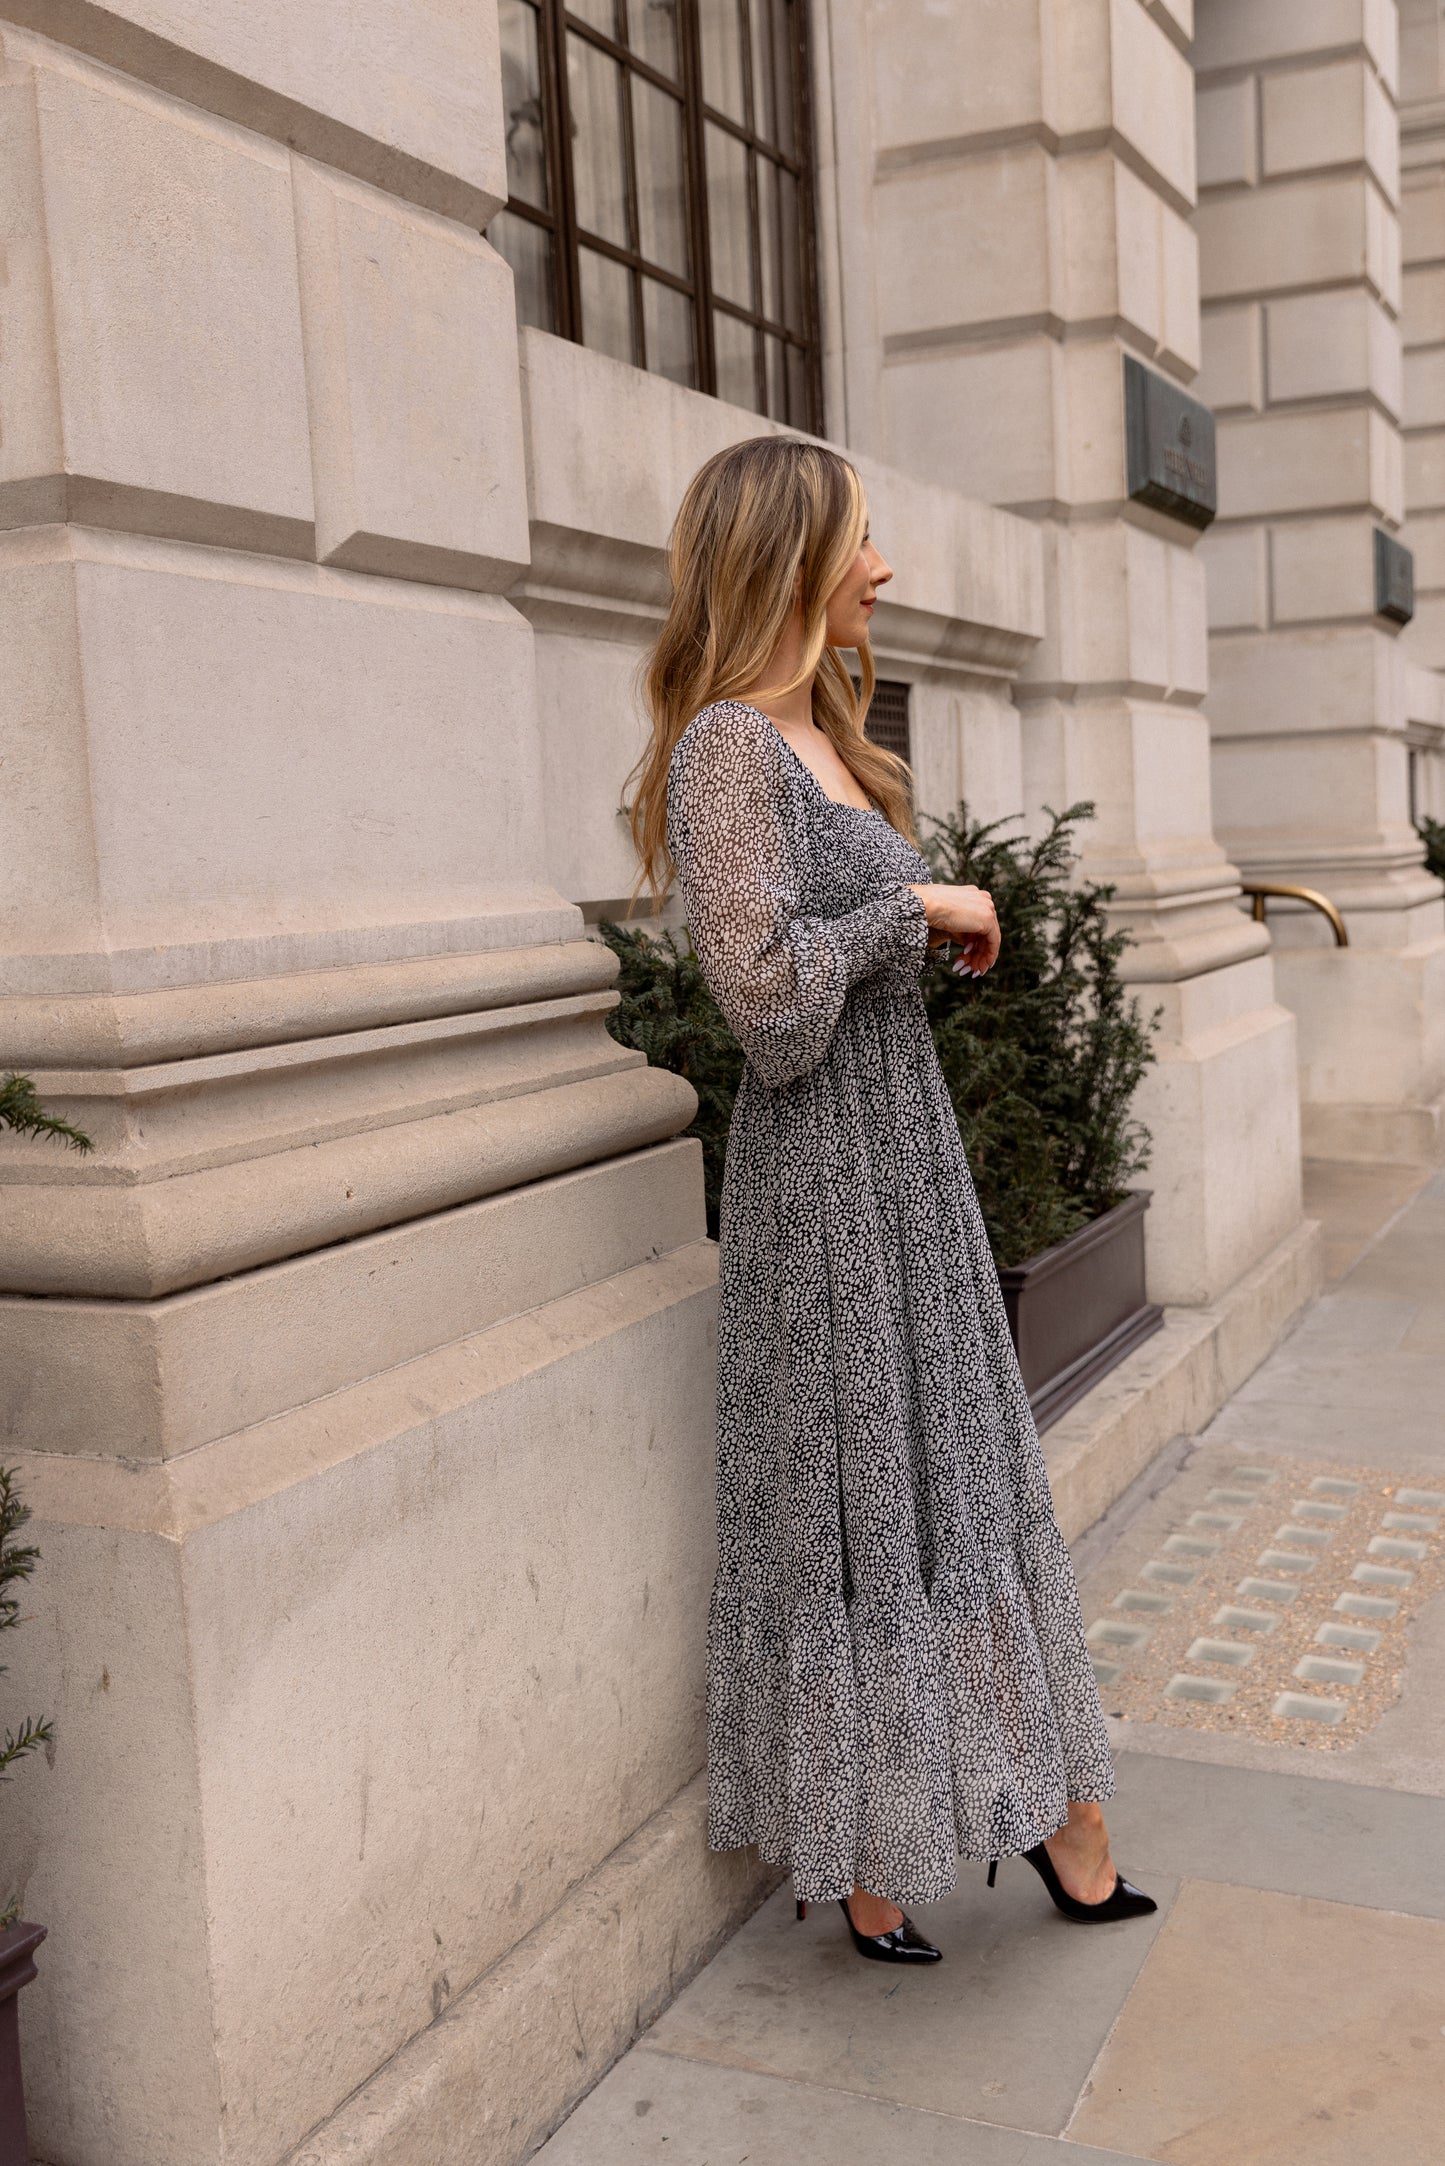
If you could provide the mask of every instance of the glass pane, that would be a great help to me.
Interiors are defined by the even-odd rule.
[[[747,177],[747,152],[738,140],[710,123],[705,128],[711,279],[714,292],[745,307],[753,307],[751,266],[750,219]]]
[[[793,426],[811,430],[815,424],[811,409],[807,364],[804,350],[790,344],[785,351],[788,382],[788,420]]]
[[[584,247],[579,251],[583,344],[631,364],[636,358],[632,333],[631,274],[627,268]]]
[[[538,47],[538,17],[528,0],[500,0],[499,20],[507,166],[509,194],[543,209],[548,206]]]
[[[660,72],[676,79],[678,72],[677,0],[628,0],[630,48]]]
[[[781,320],[781,276],[779,227],[778,168],[760,155],[757,159],[758,203],[762,305],[762,314],[775,321]]]
[[[773,0],[747,0],[751,40],[752,64],[753,129],[771,143],[777,140],[772,59],[772,26]],[[782,77],[784,92],[786,98],[786,77]]]
[[[803,0],[769,0],[772,20],[777,108],[775,116],[776,141],[785,154],[796,157],[798,147],[794,108],[799,62],[796,46],[797,24],[794,11],[803,5]]]
[[[804,329],[804,312],[802,210],[798,183],[793,175],[779,167],[776,176],[780,193],[780,225],[782,244],[782,319],[789,329],[802,333]]]
[[[550,331],[556,328],[555,291],[552,270],[552,237],[546,229],[505,210],[496,216],[487,230],[486,237],[513,269],[517,321]]]
[[[613,0],[566,0],[567,12],[611,37],[618,35],[617,10]]]
[[[643,279],[643,309],[647,367],[677,383],[692,387],[696,385],[693,306],[689,297],[649,279]]]
[[[706,103],[740,122],[744,121],[742,57],[738,0],[698,0],[702,63],[703,94]]]
[[[786,350],[782,341],[771,336],[764,336],[767,389],[767,413],[777,420],[788,420],[788,394],[786,364]]]
[[[578,224],[584,229],[623,246],[630,245],[626,208],[622,119],[623,70],[619,64],[570,32],[567,39],[568,94],[571,114],[573,175]]]
[[[634,140],[639,191],[640,250],[649,260],[683,275],[688,271],[682,108],[677,99],[634,76],[632,82]]]
[[[758,411],[758,398],[753,330],[735,318],[714,312],[714,341],[717,369],[717,397],[751,411]]]

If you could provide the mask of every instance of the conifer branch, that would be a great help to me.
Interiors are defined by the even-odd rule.
[[[82,1154],[92,1149],[91,1139],[73,1125],[44,1111],[30,1078],[10,1072],[0,1080],[0,1129],[9,1129],[19,1134],[44,1135],[64,1142]]]

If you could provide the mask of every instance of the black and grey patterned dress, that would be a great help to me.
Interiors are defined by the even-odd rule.
[[[930,1038],[917,978],[927,945],[923,908],[907,885],[930,877],[923,859],[877,812],[833,802],[764,714],[727,701],[698,714],[676,747],[669,779],[669,839],[701,968],[747,1053],[729,1141],[722,1211],[718,1424],[719,1563],[708,1627],[709,1846],[757,1845],[765,1859],[790,1867],[798,1896],[823,1901],[862,1886],[900,1903],[937,1899],[955,1883],[957,1859],[1018,1853],[1062,1825],[1069,1800],[1107,1798],[1114,1776],[1070,1559],[1061,1535],[959,1133]]]

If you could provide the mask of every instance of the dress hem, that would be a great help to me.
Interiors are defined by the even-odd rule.
[[[954,1868],[945,1886],[897,1883],[868,1887],[867,1892],[897,1905],[926,1904],[945,1899],[958,1885],[959,1865],[986,1864],[1023,1855],[1062,1830],[1068,1819],[1069,1803],[1104,1803],[1115,1794],[1116,1786],[1112,1780],[1107,1784],[1097,1783],[1068,1791],[1063,1814],[1049,1825],[1041,1825],[1030,1842],[1008,1842],[998,1848],[956,1850]],[[706,1847],[710,1853],[725,1855],[745,1848],[756,1848],[762,1863],[792,1876],[796,1899],[816,1903],[847,1899],[858,1883],[856,1873],[847,1886],[814,1884],[800,1886],[797,1870],[787,1856],[771,1856],[756,1836],[739,1843],[717,1841],[709,1834]]]

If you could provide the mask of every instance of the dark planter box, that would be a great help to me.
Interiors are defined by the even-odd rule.
[[[1045,1430],[1164,1321],[1162,1309],[1145,1298],[1143,1221],[1151,1192],[1139,1189],[1063,1242],[999,1274],[1012,1335],[1037,1428]]]
[[[30,2166],[21,2068],[18,2020],[18,1994],[21,1988],[37,1975],[34,1952],[46,1935],[47,1928],[19,1921],[0,1933],[0,2166]]]

